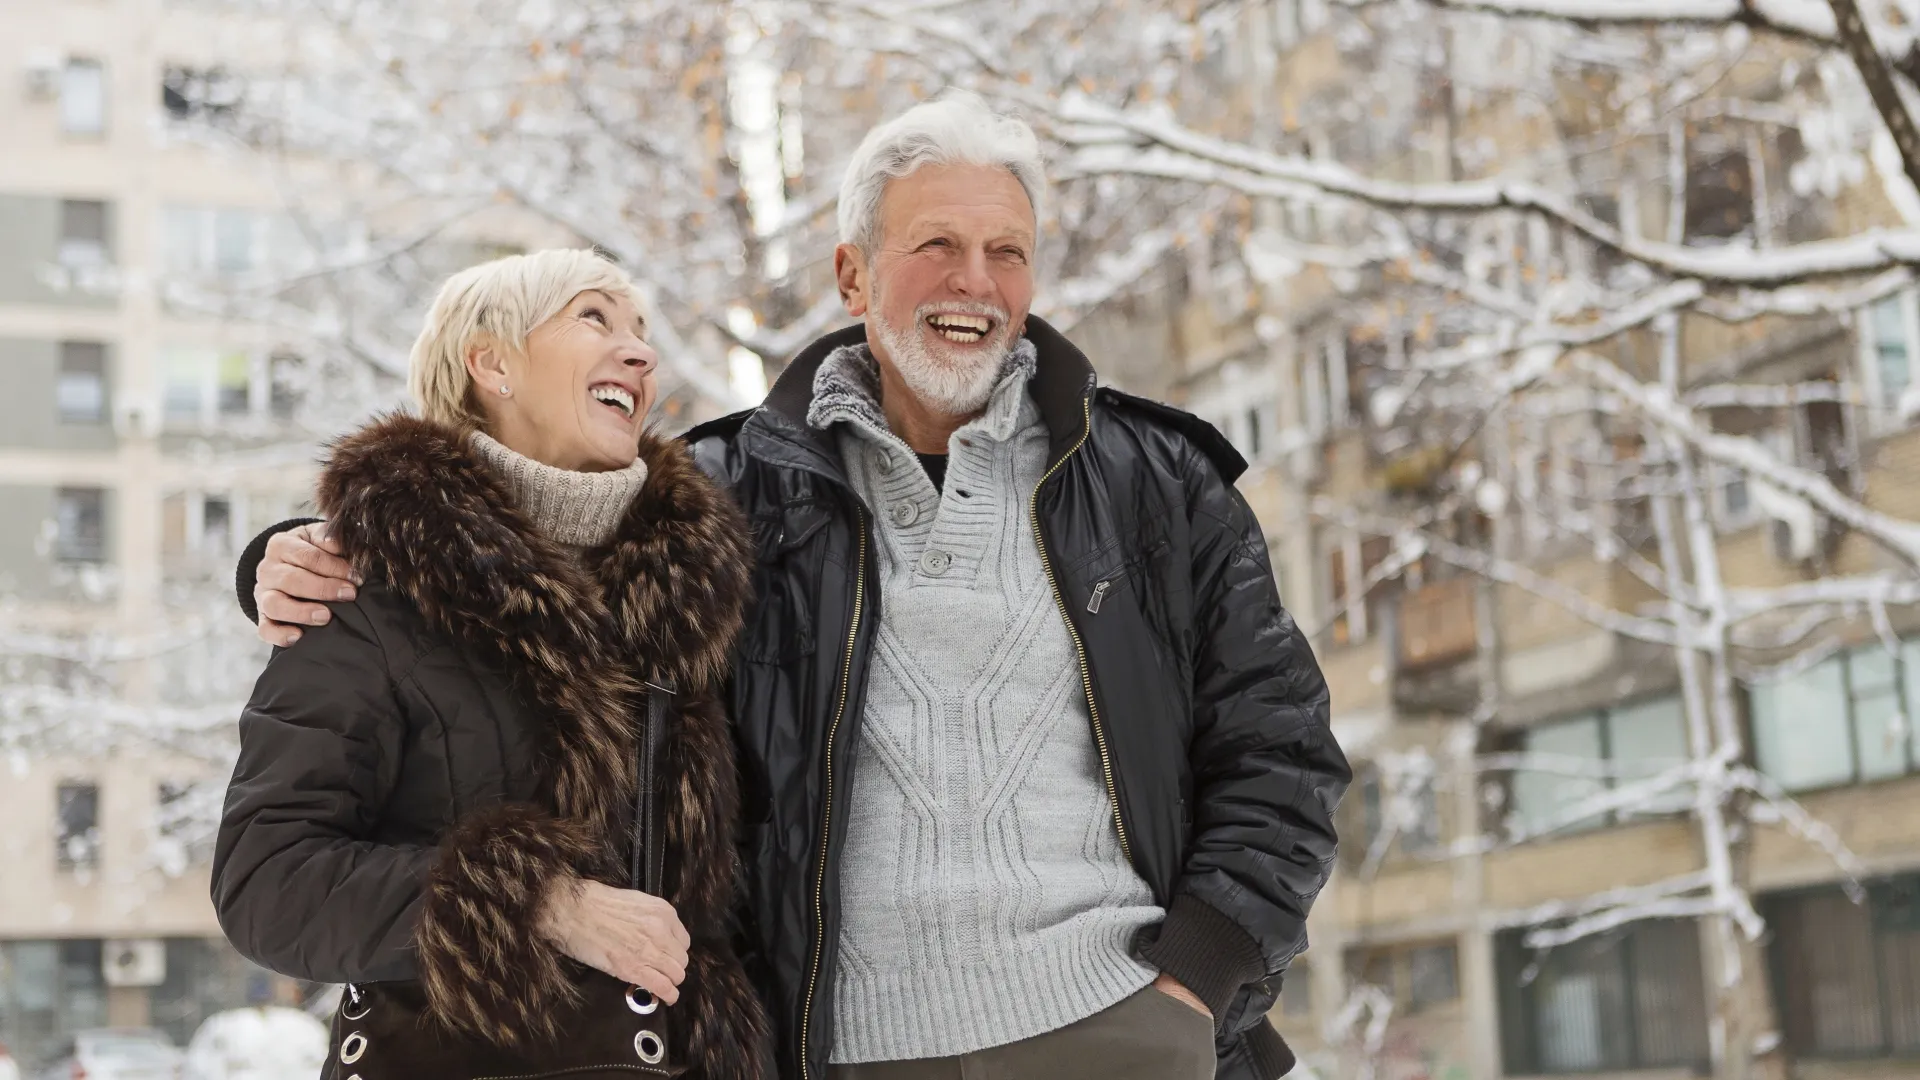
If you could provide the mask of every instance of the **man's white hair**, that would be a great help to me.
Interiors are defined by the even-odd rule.
[[[624,271],[591,249],[552,249],[500,258],[471,267],[452,276],[441,289],[410,352],[409,390],[424,417],[460,428],[484,428],[485,415],[473,399],[473,385],[465,356],[472,345],[482,342],[521,355],[532,330],[564,309],[579,293],[593,289],[628,298],[639,311],[645,312],[637,289]]]
[[[965,165],[1004,168],[1022,185],[1031,206],[1037,229],[1044,207],[1046,183],[1044,164],[1036,135],[1026,123],[1013,116],[996,113],[975,93],[957,90],[915,106],[894,119],[869,131],[849,161],[840,192],[837,215],[841,242],[854,245],[871,259],[879,241],[881,201],[888,181],[910,175],[925,165]]]

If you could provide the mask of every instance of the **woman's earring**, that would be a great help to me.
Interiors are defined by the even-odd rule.
[[[506,396],[510,395],[510,388],[504,384],[499,389],[499,391],[502,396]]]

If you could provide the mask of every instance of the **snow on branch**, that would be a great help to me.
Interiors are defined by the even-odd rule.
[[[1823,0],[1422,0],[1427,6],[1445,11],[1579,23],[1583,26],[1603,26],[1709,28],[1738,24],[1818,45],[1838,46],[1834,16]],[[1342,7],[1358,9],[1381,6],[1390,0],[1333,0]]]
[[[1920,581],[1888,574],[1876,574],[1813,580],[1766,588],[1731,588],[1726,591],[1726,616],[1729,622],[1737,622],[1789,608],[1822,605],[1852,606],[1920,603]]]
[[[1420,536],[1424,549],[1448,563],[1503,584],[1519,588],[1547,600],[1599,628],[1637,640],[1671,646],[1683,643],[1682,631],[1670,622],[1628,614],[1602,605],[1572,587],[1548,577],[1523,564],[1453,542],[1431,530],[1422,530]],[[1317,517],[1376,534],[1390,534],[1406,525],[1321,496],[1314,499],[1310,511]]]
[[[1705,426],[1689,407],[1675,399],[1662,387],[1645,384],[1605,358],[1579,349],[1571,354],[1576,366],[1605,388],[1627,401],[1660,426],[1677,435],[1715,463],[1736,468],[1789,495],[1803,499],[1820,511],[1872,538],[1915,567],[1920,567],[1920,525],[1876,511],[1842,493],[1823,474],[1782,461],[1766,445],[1755,439],[1718,433]]]
[[[789,324],[776,330],[760,330],[747,334],[735,333],[725,319],[712,319],[712,325],[737,344],[764,358],[784,361],[846,317],[843,303],[836,293],[827,293],[819,298],[806,312]]]
[[[1831,826],[1815,818],[1772,779],[1746,766],[1733,766],[1726,771],[1731,785],[1758,797],[1769,812],[1793,833],[1821,850],[1848,876],[1844,886],[1857,903],[1860,890],[1859,880],[1866,874],[1864,866]],[[1749,817],[1764,821],[1764,816],[1755,808],[1749,810]]]
[[[1879,272],[1920,263],[1920,229],[1873,229],[1847,237],[1758,250],[1747,247],[1692,248],[1631,237],[1581,209],[1573,200],[1535,184],[1497,180],[1408,183],[1371,178],[1336,163],[1269,152],[1185,128],[1161,111],[1111,108],[1074,91],[1051,104],[1054,137],[1076,150],[1062,167],[1065,175],[1121,174],[1226,187],[1249,195],[1282,198],[1331,198],[1362,203],[1381,210],[1455,214],[1515,210],[1540,214],[1622,255],[1669,276],[1713,285],[1769,288]]]

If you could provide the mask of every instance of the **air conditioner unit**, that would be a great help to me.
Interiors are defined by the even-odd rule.
[[[166,957],[164,943],[161,939],[125,939],[107,941],[103,950],[103,973],[106,984],[111,987],[148,987],[157,986],[164,982],[166,975]]]
[[[63,59],[57,52],[47,49],[38,49],[30,53],[25,64],[26,94],[29,101],[52,101],[58,96]]]

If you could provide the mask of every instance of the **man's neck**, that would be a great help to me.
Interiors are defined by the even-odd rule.
[[[878,363],[881,386],[881,407],[890,430],[918,454],[947,454],[950,439],[954,432],[983,413],[984,408],[970,415],[952,415],[930,408],[917,397],[894,370],[890,363]]]

